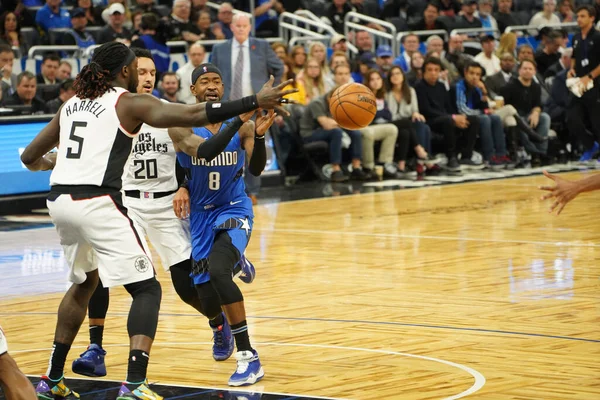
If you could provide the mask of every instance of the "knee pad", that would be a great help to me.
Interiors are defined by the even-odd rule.
[[[216,291],[211,282],[207,282],[199,285],[196,285],[195,289],[197,292],[197,298],[201,305],[203,315],[210,319],[214,319],[221,311],[221,302],[219,297]]]
[[[127,325],[129,336],[143,335],[154,339],[156,332],[162,294],[162,290],[159,282],[154,278],[143,281],[125,285],[125,289],[129,292],[133,299],[129,314]]]
[[[233,245],[229,236],[226,231],[221,231],[216,238],[209,256],[209,265],[210,281],[219,297],[222,305],[226,305],[243,301],[243,297],[241,292],[237,285],[233,282],[233,271],[234,267],[240,259],[240,255],[237,249]]]
[[[146,280],[125,285],[124,287],[132,297],[135,300],[138,296],[143,295],[149,298],[156,298],[160,304],[160,302],[162,295],[162,291],[160,283],[158,282],[156,278],[152,278]]]

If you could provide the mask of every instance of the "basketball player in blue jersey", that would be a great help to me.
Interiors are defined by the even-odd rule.
[[[192,254],[194,261],[191,274],[200,298],[205,315],[219,325],[223,310],[234,335],[236,347],[237,368],[227,383],[232,386],[251,385],[263,378],[264,372],[256,352],[251,346],[248,333],[243,295],[233,280],[233,269],[243,255],[251,235],[253,220],[252,202],[245,192],[243,173],[246,156],[250,157],[248,171],[258,177],[266,165],[266,153],[264,135],[275,119],[275,113],[271,110],[266,116],[260,111],[255,123],[250,120],[255,112],[247,113],[223,123],[210,124],[200,128],[193,128],[193,133],[207,140],[217,134],[231,137],[230,142],[220,154],[212,158],[193,157],[178,151],[179,164],[188,172],[191,214]],[[191,91],[199,103],[206,101],[220,101],[223,95],[224,87],[220,70],[212,64],[202,64],[193,71]],[[190,128],[169,128],[169,134],[175,135],[188,133]]]

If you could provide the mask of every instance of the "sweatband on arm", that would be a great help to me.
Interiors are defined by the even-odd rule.
[[[225,128],[210,138],[199,145],[197,151],[197,158],[202,158],[209,162],[218,156],[222,152],[223,152],[233,137],[243,125],[243,121],[238,116],[228,124],[227,123]]]
[[[256,136],[255,134],[254,146],[248,168],[251,174],[255,176],[260,176],[266,165],[266,157],[265,136]]]
[[[207,102],[205,108],[207,118],[210,123],[218,123],[238,116],[242,114],[256,110],[259,107],[256,95],[248,96],[241,99],[232,101],[222,102]]]

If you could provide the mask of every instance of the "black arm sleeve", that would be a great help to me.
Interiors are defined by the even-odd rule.
[[[241,127],[243,124],[242,120],[237,116],[234,120],[227,124],[225,128],[207,140],[200,144],[197,150],[197,158],[202,158],[209,162],[223,152],[233,137]]]
[[[248,168],[251,174],[255,176],[260,176],[266,165],[266,157],[265,136],[255,136],[253,152],[250,160]]]
[[[248,96],[238,100],[223,102],[224,103],[216,102],[207,102],[205,110],[207,118],[210,123],[218,123],[245,113],[256,110],[259,106],[256,94],[251,96]]]
[[[184,182],[186,177],[185,170],[180,164],[178,160],[176,159],[175,173],[178,185],[181,187],[181,186]]]

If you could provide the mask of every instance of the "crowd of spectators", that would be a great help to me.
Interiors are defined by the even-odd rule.
[[[292,96],[298,104],[290,107],[291,117],[278,117],[275,124],[279,161],[284,164],[298,155],[311,158],[311,144],[325,142],[329,151],[323,162],[331,165],[327,177],[333,181],[376,179],[376,164],[383,165],[383,177],[401,179],[413,172],[438,175],[443,169],[455,173],[467,169],[498,170],[553,162],[568,149],[568,156],[589,160],[597,142],[581,135],[594,136],[594,126],[582,134],[575,134],[567,122],[570,95],[566,85],[573,52],[571,35],[563,29],[544,28],[536,32],[535,48],[519,39],[535,32],[513,32],[494,35],[512,25],[543,25],[577,21],[576,5],[572,0],[464,0],[436,0],[420,2],[401,0],[255,0],[254,21],[257,37],[278,37],[278,14],[306,8],[327,19],[338,33],[326,43],[317,41],[291,47],[278,41],[264,51],[265,70],[277,71],[277,80],[293,79],[298,92]],[[115,40],[152,51],[160,78],[155,95],[171,102],[193,103],[195,99],[189,91],[191,70],[210,58],[225,65],[240,53],[201,42],[207,40],[237,40],[234,9],[249,11],[249,2],[242,0],[222,3],[218,10],[208,7],[205,0],[138,0],[135,5],[123,0],[19,0],[2,2],[0,21],[0,66],[2,73],[0,106],[27,106],[32,113],[53,113],[73,94],[72,85],[76,69],[64,54],[44,53],[37,76],[31,71],[11,73],[16,49],[25,55],[32,44],[70,44],[83,48]],[[328,101],[334,88],[349,82],[363,83],[376,94],[377,114],[371,126],[356,132],[339,127],[329,112]],[[377,42],[368,30],[357,30],[344,37],[344,17],[350,10],[385,19],[407,33],[402,38],[399,56],[388,44]],[[187,63],[171,71],[170,50],[166,41],[188,41]],[[442,34],[411,34],[415,31],[480,27],[485,30],[478,36],[451,35],[446,43]],[[600,14],[600,0],[582,0],[591,18]],[[249,67],[253,54],[244,61],[251,71],[250,84],[259,84],[255,67]],[[384,29],[378,24],[368,23],[369,29]],[[356,54],[348,50],[350,42],[359,50]]]

